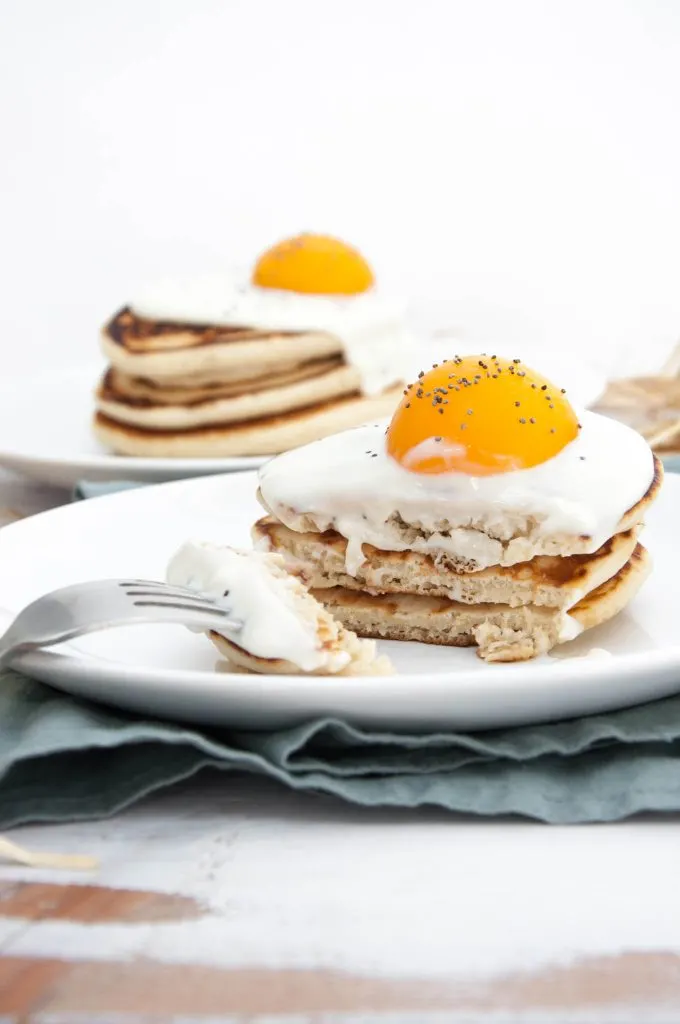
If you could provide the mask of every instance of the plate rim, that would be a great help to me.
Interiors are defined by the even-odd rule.
[[[549,668],[550,676],[560,680],[564,676],[569,678],[574,674],[570,669],[576,662],[579,666],[579,678],[587,682],[615,673],[619,679],[624,665],[624,673],[644,668],[649,669],[650,651],[611,653],[602,658],[588,655],[553,660]],[[435,680],[439,683],[455,675],[457,683],[470,688],[479,687],[480,671],[462,668],[439,673],[417,672],[399,672],[387,677],[339,676],[324,677],[324,681],[341,682],[343,689],[355,689],[359,692],[366,692],[370,686],[382,686],[385,679],[410,692],[406,685],[421,680]],[[161,667],[142,666],[134,669],[155,682],[190,680],[194,683],[208,679],[223,680],[244,679],[244,673],[210,671],[197,669],[169,669]],[[105,662],[107,666],[115,666],[122,676],[131,669],[129,664],[79,651],[74,646],[74,652],[64,653],[48,649],[38,653],[46,657],[58,659],[61,665]],[[526,662],[515,662],[510,664],[485,666],[481,670],[487,680],[500,668],[499,679],[511,681],[520,676],[524,682],[542,679],[539,673],[524,674]],[[302,681],[303,689],[318,690],[320,677],[302,674],[290,675],[257,673],[257,679],[285,688],[285,679],[295,679],[297,685]],[[680,666],[680,642],[654,652],[659,671]],[[32,660],[38,651],[18,656],[22,664]],[[535,685],[543,689],[546,684],[542,681]],[[602,670],[610,666],[611,673]]]
[[[79,455],[66,458],[53,455],[26,455],[0,448],[0,466],[6,466],[24,464],[36,465],[40,463],[48,463],[55,466],[75,466],[85,468],[102,469],[109,465],[124,466],[128,468],[139,467],[159,470],[174,467],[190,466],[197,468],[213,470],[215,475],[225,473],[225,462],[238,462],[239,468],[232,472],[240,472],[257,468],[275,456],[271,455],[253,456],[226,456],[222,458],[188,458],[125,456],[105,452],[89,455]],[[177,482],[174,480],[159,482],[159,484]]]

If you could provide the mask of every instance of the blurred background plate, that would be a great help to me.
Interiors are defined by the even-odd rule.
[[[61,487],[72,487],[77,481],[134,481],[156,483],[191,477],[256,468],[266,461],[265,457],[186,459],[124,457],[111,454],[99,445],[92,433],[90,425],[93,413],[93,389],[101,368],[95,364],[70,370],[56,371],[48,377],[36,378],[5,376],[0,387],[0,466],[39,481]]]

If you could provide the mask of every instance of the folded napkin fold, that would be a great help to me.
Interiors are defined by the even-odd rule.
[[[143,718],[80,701],[11,671],[0,677],[0,828],[31,821],[64,821],[108,816],[148,794],[186,778],[207,767],[264,774],[296,789],[331,794],[357,805],[413,808],[426,805],[481,815],[513,813],[551,823],[615,821],[641,811],[675,811],[680,809],[680,696],[621,711],[567,722],[464,735],[447,732],[422,736],[369,731],[326,718],[272,732],[202,729]]]

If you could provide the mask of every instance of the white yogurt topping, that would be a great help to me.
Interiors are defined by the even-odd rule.
[[[308,595],[298,580],[282,570],[283,560],[280,556],[249,551],[241,551],[204,542],[189,541],[174,555],[167,569],[166,578],[168,583],[189,588],[212,597],[219,597],[222,603],[244,627],[236,634],[227,634],[227,638],[251,654],[262,658],[287,660],[307,673],[325,667],[333,673],[340,670],[351,661],[349,653],[324,649],[318,637],[313,598]]]
[[[256,287],[249,282],[246,275],[240,277],[223,274],[180,280],[159,282],[136,297],[130,304],[132,310],[141,317],[205,326],[243,327],[274,332],[319,332],[333,335],[342,346],[347,362],[356,368],[360,375],[364,394],[375,394],[405,377],[412,368],[413,340],[406,326],[403,307],[381,297],[373,290],[354,296],[323,296]]]
[[[461,473],[427,475],[407,471],[386,453],[384,423],[348,430],[277,457],[260,470],[260,487],[267,506],[284,522],[294,526],[292,514],[314,514],[320,529],[335,529],[348,539],[347,568],[353,573],[363,560],[362,545],[368,543],[384,550],[417,550],[425,553],[448,552],[463,558],[474,558],[481,567],[499,564],[500,542],[464,524],[479,521],[496,536],[510,539],[518,521],[535,516],[540,536],[589,536],[589,551],[597,550],[615,531],[621,518],[645,493],[653,478],[653,455],[643,438],[625,425],[595,413],[583,412],[579,417],[582,427],[576,439],[550,460],[531,468],[477,478]],[[408,523],[418,523],[428,536],[417,536],[406,540],[393,521],[396,514]],[[444,533],[441,524],[451,516],[459,526]]]

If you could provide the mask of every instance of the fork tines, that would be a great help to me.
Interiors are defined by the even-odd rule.
[[[134,600],[133,604],[142,607],[164,607],[169,606],[189,610],[196,610],[209,605],[217,614],[224,614],[217,604],[218,598],[183,587],[176,586],[157,581],[143,580],[124,580],[119,582],[119,586],[124,590],[127,597],[134,598],[153,598],[153,600],[145,601]]]

